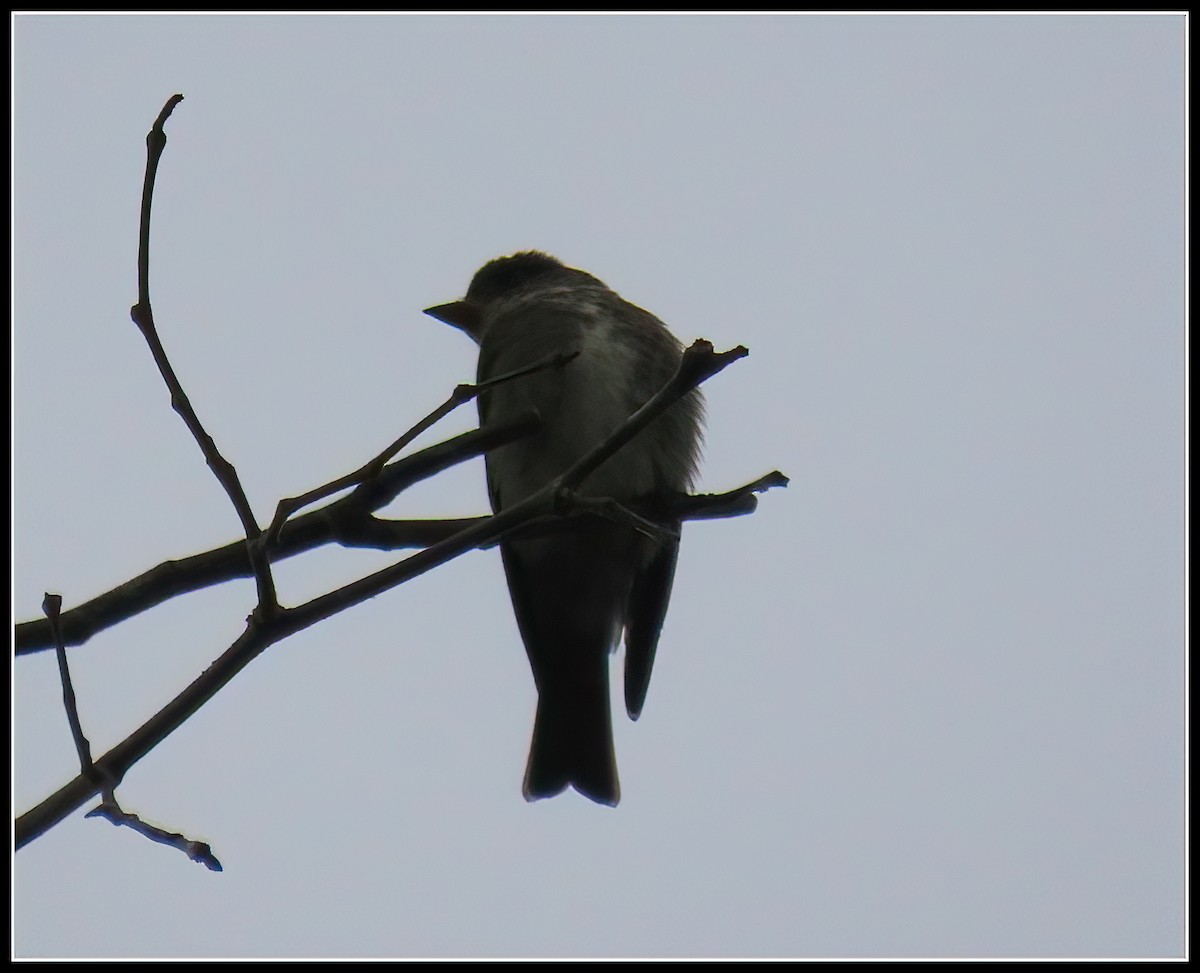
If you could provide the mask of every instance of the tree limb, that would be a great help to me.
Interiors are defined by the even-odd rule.
[[[566,475],[559,477],[520,502],[491,516],[472,522],[463,529],[401,561],[294,608],[282,608],[270,617],[250,614],[244,633],[211,665],[182,692],[129,737],[94,763],[104,777],[118,782],[133,765],[182,724],[246,666],[271,645],[330,616],[380,594],[477,547],[496,542],[510,532],[520,529],[527,521],[553,512]],[[98,791],[94,777],[82,774],[17,819],[14,827],[18,849],[55,825]],[[661,410],[739,356],[731,352],[715,355],[710,346],[698,353],[705,361],[682,359],[675,375],[649,403]],[[610,455],[648,422],[645,406],[615,430],[605,442],[568,473],[601,455],[611,443],[618,443],[606,453]]]

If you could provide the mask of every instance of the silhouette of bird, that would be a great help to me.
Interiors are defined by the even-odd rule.
[[[604,439],[666,383],[677,367],[683,348],[656,316],[624,300],[601,281],[542,252],[528,251],[489,261],[473,277],[464,299],[426,309],[426,313],[464,331],[479,344],[478,380],[501,376],[560,352],[579,352],[573,361],[497,385],[479,396],[480,425],[503,424],[533,409],[543,421],[538,433],[490,451],[485,460],[491,507],[499,512],[540,489]],[[539,696],[523,789],[527,801],[553,796],[570,786],[594,801],[615,807],[620,796],[610,717],[608,658],[624,631],[626,649],[624,691],[627,713],[635,721],[642,711],[673,581],[678,551],[679,522],[655,537],[594,514],[573,515],[560,530],[499,544],[511,598]],[[597,468],[578,488],[582,496],[611,498],[622,503],[690,490],[698,463],[703,409],[700,393],[693,390]]]

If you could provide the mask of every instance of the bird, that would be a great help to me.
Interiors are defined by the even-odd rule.
[[[484,390],[477,399],[481,427],[509,422],[533,410],[542,421],[536,433],[487,452],[484,462],[492,511],[499,512],[537,492],[602,441],[666,383],[678,366],[683,347],[657,316],[625,300],[590,273],[569,267],[543,251],[529,250],[491,260],[475,273],[463,299],[425,309],[425,313],[466,333],[479,345],[477,377],[481,383],[561,353],[578,355],[559,367],[545,368]],[[539,697],[522,789],[527,802],[554,796],[571,787],[596,803],[616,807],[620,798],[609,698],[609,657],[625,633],[624,701],[631,720],[642,712],[675,574],[681,524],[676,518],[652,532],[587,512],[535,537],[503,539],[499,545],[510,597]],[[690,491],[698,469],[704,412],[701,394],[693,389],[585,478],[577,493],[627,504]]]

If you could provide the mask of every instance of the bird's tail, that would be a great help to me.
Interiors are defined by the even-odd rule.
[[[597,803],[616,807],[620,797],[608,695],[606,671],[601,681],[584,686],[575,685],[568,690],[549,685],[540,690],[530,751],[524,780],[523,793],[528,802],[554,796],[570,786]]]

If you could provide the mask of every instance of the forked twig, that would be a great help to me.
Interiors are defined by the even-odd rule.
[[[101,804],[84,817],[102,816],[115,825],[124,825],[153,840],[183,850],[192,860],[202,863],[211,870],[222,871],[222,866],[207,843],[194,840],[176,832],[169,832],[141,820],[139,816],[123,810],[115,797],[115,788],[119,782],[105,766],[97,766],[92,760],[89,743],[83,732],[65,650],[58,624],[61,595],[45,593],[43,608],[55,636],[60,676],[66,713],[81,765],[81,777],[91,780],[101,793]]]
[[[294,498],[285,498],[279,501],[273,521],[259,542],[268,553],[275,545],[285,522],[298,510],[347,488],[370,480],[379,475],[387,462],[414,440],[459,406],[470,401],[493,386],[552,367],[562,367],[580,354],[574,351],[567,353],[557,353],[531,365],[480,383],[457,385],[447,400],[414,425],[380,453],[357,470]]]

